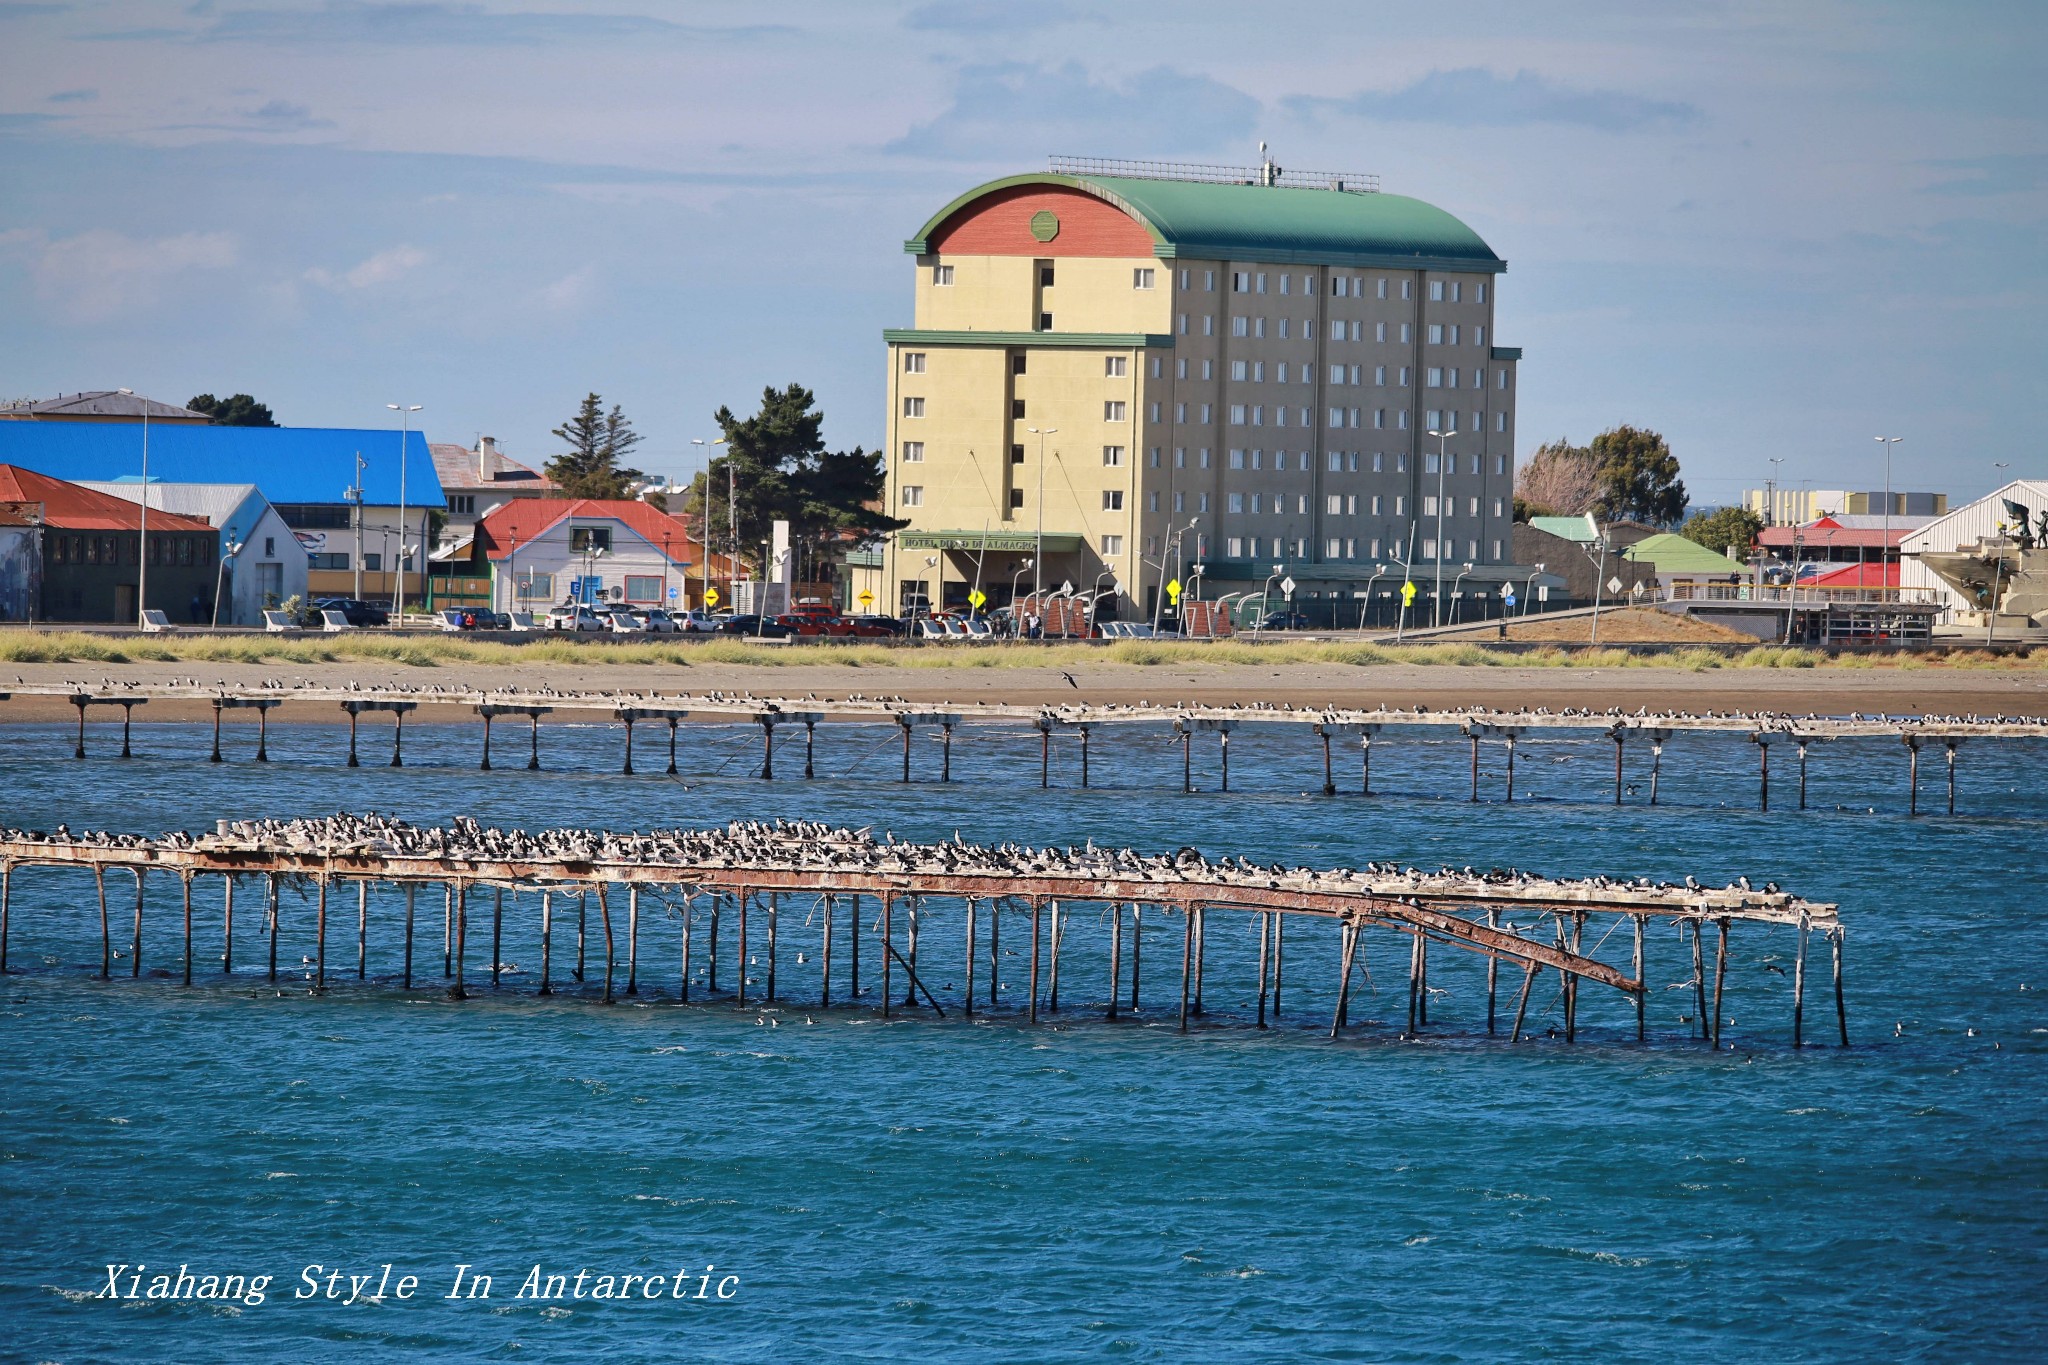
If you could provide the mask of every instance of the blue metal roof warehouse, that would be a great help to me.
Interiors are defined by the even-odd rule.
[[[364,503],[373,506],[397,506],[400,501],[400,433],[396,430],[182,425],[152,424],[149,431],[149,473],[152,483],[254,483],[273,504],[339,504],[356,478],[356,454],[363,456]],[[0,420],[0,462],[65,480],[114,480],[141,476],[141,424],[19,420]],[[406,435],[404,502],[413,507],[436,506],[444,501],[424,434],[415,430]]]

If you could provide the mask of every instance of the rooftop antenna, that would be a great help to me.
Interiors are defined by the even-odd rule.
[[[1283,171],[1273,161],[1268,152],[1268,144],[1262,140],[1259,144],[1261,162],[1260,171],[1260,184],[1269,187],[1276,186]]]

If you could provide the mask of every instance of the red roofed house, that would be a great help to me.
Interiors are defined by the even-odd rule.
[[[538,611],[571,600],[683,607],[702,604],[706,561],[702,546],[691,540],[682,521],[641,501],[520,498],[495,508],[476,524],[473,554],[477,569],[489,569],[494,609]],[[728,559],[718,554],[710,564],[713,580],[729,580]]]
[[[0,503],[40,504],[40,591],[36,596],[35,619],[50,621],[136,623],[139,614],[136,595],[142,575],[142,509],[138,503],[9,465],[0,464]],[[173,622],[203,622],[210,619],[217,578],[218,530],[202,520],[153,509],[148,516],[147,607],[163,610]]]

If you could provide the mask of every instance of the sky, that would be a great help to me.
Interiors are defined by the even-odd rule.
[[[1727,503],[1774,472],[1790,486],[1882,488],[1882,435],[1896,436],[1892,486],[1974,495],[2006,477],[2048,475],[2040,412],[2048,363],[2048,268],[2042,263],[2048,156],[2039,88],[2048,57],[2048,4],[1473,0],[1214,3],[1210,0],[654,3],[649,0],[70,0],[0,6],[0,399],[121,386],[177,403],[201,392],[255,394],[287,425],[379,426],[415,403],[431,439],[471,444],[480,433],[538,464],[586,391],[620,404],[646,438],[637,464],[670,475],[698,466],[719,405],[751,413],[765,385],[813,388],[832,447],[877,446],[884,420],[884,328],[910,323],[913,269],[901,242],[961,190],[1063,154],[1255,165],[1260,141],[1288,168],[1362,172],[1459,215],[1510,264],[1498,290],[1497,339],[1521,347],[1518,454],[1629,422],[1667,436],[1697,504]]]

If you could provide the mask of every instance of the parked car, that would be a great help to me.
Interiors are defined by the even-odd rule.
[[[683,628],[666,610],[656,607],[635,607],[630,609],[635,619],[639,621],[642,629],[650,633],[679,633]]]
[[[898,623],[883,618],[864,616],[860,617],[841,617],[829,623],[826,628],[826,634],[837,637],[870,638],[892,638],[899,634]]]
[[[1290,610],[1271,611],[1252,626],[1255,631],[1305,630],[1310,628],[1310,623],[1307,617],[1300,613]]]
[[[800,613],[793,613],[771,618],[777,623],[782,625],[795,635],[810,637],[828,635],[832,618]]]
[[[486,608],[444,608],[435,613],[436,626],[440,629],[448,632],[509,628],[509,617],[505,622],[505,626],[500,627],[500,615]]]
[[[598,607],[596,614],[606,630],[611,633],[628,634],[645,633],[645,627],[629,608],[622,606]]]
[[[609,628],[590,607],[578,605],[563,605],[550,608],[546,620],[546,628],[551,631],[588,632],[603,632]]]
[[[683,613],[675,613],[671,616],[685,633],[715,633],[724,618],[708,609],[699,607]]]
[[[790,628],[772,619],[765,621],[757,614],[725,616],[717,628],[719,634],[776,639],[786,639],[792,634]]]
[[[331,598],[314,602],[313,607],[314,612],[335,611],[342,613],[349,625],[357,627],[376,626],[385,626],[389,624],[389,614],[387,609],[370,602],[355,599]]]
[[[509,631],[514,627],[510,613],[491,610],[479,610],[477,614],[479,619],[479,628],[483,628]],[[489,625],[484,624],[485,617],[489,617]]]

